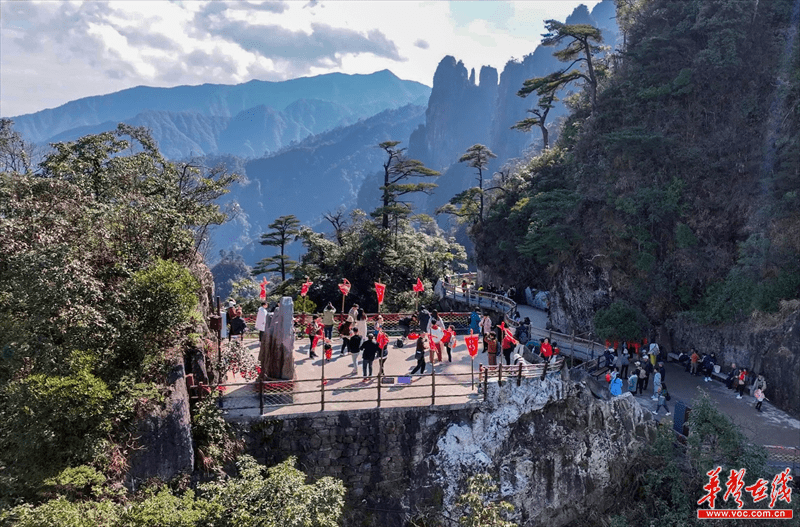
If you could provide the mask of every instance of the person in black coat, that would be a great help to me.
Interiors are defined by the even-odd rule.
[[[360,348],[362,352],[362,366],[364,379],[372,376],[372,364],[379,352],[380,348],[374,339],[374,333],[367,333],[367,340],[361,344]]]

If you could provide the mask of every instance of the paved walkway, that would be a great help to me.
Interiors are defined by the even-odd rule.
[[[412,406],[461,403],[481,399],[472,383],[478,381],[479,364],[487,364],[487,355],[480,352],[473,362],[466,350],[462,335],[458,337],[458,344],[452,351],[453,362],[447,362],[447,354],[435,366],[435,380],[431,375],[431,366],[426,356],[426,376],[415,375],[410,384],[398,384],[398,377],[407,376],[416,364],[413,344],[409,343],[402,348],[394,348],[394,338],[390,344],[384,372],[394,383],[381,385],[381,406]],[[749,440],[761,445],[800,448],[800,422],[765,400],[762,413],[755,410],[755,400],[747,394],[740,400],[719,381],[704,382],[702,377],[689,375],[677,363],[666,363],[666,381],[672,396],[669,406],[672,411],[679,400],[690,407],[694,398],[706,391],[720,410],[732,419]],[[360,363],[354,372],[351,355],[340,355],[341,339],[335,337],[333,358],[325,364],[325,378],[330,380],[324,386],[325,410],[372,408],[378,406],[378,386],[375,378],[364,380]],[[303,338],[295,344],[296,380],[293,396],[276,395],[265,397],[264,415],[320,411],[322,392],[322,360],[308,358],[309,340]],[[231,375],[227,381],[244,385],[227,387],[223,404],[229,418],[250,417],[260,415],[256,385]],[[531,318],[532,324],[544,333],[547,317],[543,311],[520,304],[519,309],[522,316]],[[652,382],[649,394],[635,397],[646,409],[655,410],[656,402],[651,400]],[[245,339],[248,348],[257,355],[259,342],[255,339]],[[569,353],[569,342],[559,344],[564,353]],[[375,376],[379,363],[376,359],[373,365]],[[658,419],[667,419],[662,409]],[[302,405],[286,405],[291,401]]]
[[[446,352],[442,356],[443,361],[435,364],[435,380],[431,374],[431,364],[426,356],[426,375],[413,375],[410,384],[400,384],[398,377],[407,377],[416,364],[414,344],[409,342],[402,348],[394,348],[395,337],[389,343],[389,353],[384,366],[385,381],[380,390],[381,406],[421,406],[434,404],[452,404],[480,400],[472,381],[478,383],[479,365],[488,363],[487,355],[479,352],[473,363],[467,351],[462,337],[460,335],[452,352],[452,362],[448,362]],[[340,355],[341,338],[333,338],[333,358],[325,364],[325,410],[375,408],[378,404],[378,360],[373,361],[373,378],[364,379],[359,353],[358,371],[354,370],[351,354]],[[321,411],[322,383],[321,345],[317,349],[318,358],[308,358],[309,340],[305,338],[296,342],[294,351],[296,374],[294,393],[290,400],[286,395],[265,396],[265,402],[264,415],[272,415],[301,412]],[[229,376],[226,383],[242,383],[242,386],[226,386],[223,407],[228,418],[252,417],[260,415],[255,382],[248,382],[237,376]],[[245,343],[252,353],[258,354],[258,340],[246,338]],[[287,405],[290,401],[296,404]]]
[[[755,409],[755,400],[746,389],[743,399],[736,399],[736,392],[727,389],[723,383],[715,380],[705,383],[702,376],[694,376],[685,372],[683,367],[676,363],[667,363],[665,380],[672,398],[668,405],[672,411],[676,402],[682,401],[690,408],[693,400],[704,392],[708,393],[721,412],[730,417],[748,439],[756,444],[800,448],[800,422],[767,401],[763,403],[761,413]],[[637,396],[637,400],[648,409],[655,410],[656,402],[651,400],[652,390],[652,378],[648,395]],[[663,408],[660,412],[660,419],[664,418]]]

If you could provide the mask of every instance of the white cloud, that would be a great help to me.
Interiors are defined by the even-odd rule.
[[[219,83],[232,84],[254,79],[275,80],[332,72],[367,73],[388,68],[400,77],[430,84],[438,62],[447,54],[462,60],[468,68],[490,65],[500,70],[511,57],[520,58],[533,51],[539,40],[545,18],[565,19],[579,2],[566,0],[505,2],[419,2],[378,0],[370,1],[252,2],[248,1],[214,2],[121,1],[107,2],[0,2],[0,116],[11,116],[56,106],[81,97],[106,93],[138,85],[171,86],[182,84]],[[598,0],[583,2],[592,8]]]

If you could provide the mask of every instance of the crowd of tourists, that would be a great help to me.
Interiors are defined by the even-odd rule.
[[[605,349],[599,365],[607,369],[605,379],[613,396],[620,396],[626,388],[634,397],[649,394],[650,379],[653,379],[651,400],[657,401],[657,407],[653,414],[657,414],[662,406],[665,410],[667,416],[671,414],[666,402],[671,399],[665,381],[666,372],[664,366],[667,356],[656,343],[651,343],[647,348],[635,349],[632,353],[625,344],[618,350],[612,346]],[[754,377],[746,368],[739,368],[734,362],[724,382],[727,388],[736,391],[736,399],[742,399],[749,384],[750,394],[756,401],[755,408],[760,412],[765,399],[766,381],[762,373]],[[693,376],[703,376],[704,382],[711,382],[715,373],[719,372],[716,353],[700,353],[692,346],[688,352],[681,352],[676,361],[684,368],[685,372]]]

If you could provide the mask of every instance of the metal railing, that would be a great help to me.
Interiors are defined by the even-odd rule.
[[[501,383],[515,381],[519,387],[523,378],[544,379],[547,373],[559,372],[565,361],[561,358],[549,363],[508,365],[478,365],[478,371],[458,373],[438,373],[433,368],[431,373],[415,375],[384,375],[381,370],[375,377],[365,379],[355,376],[327,378],[287,380],[265,380],[253,382],[236,382],[220,384],[216,388],[224,393],[221,402],[223,411],[229,412],[258,411],[259,416],[269,411],[288,408],[303,411],[326,411],[333,406],[348,405],[353,408],[366,403],[369,407],[385,407],[435,405],[457,398],[465,402],[478,402],[481,390],[485,401],[488,382]]]

